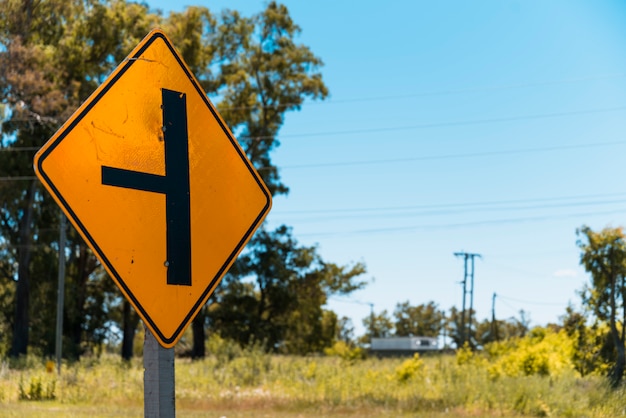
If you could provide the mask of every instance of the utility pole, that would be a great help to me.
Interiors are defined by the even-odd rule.
[[[481,254],[461,252],[454,253],[455,256],[464,258],[464,265],[463,292],[462,304],[461,323],[461,341],[463,345],[467,340],[471,340],[471,325],[473,305],[474,283],[474,258],[477,257],[481,258]],[[466,326],[465,317],[465,309],[467,293],[468,264],[468,260],[471,260],[471,270],[470,277],[471,281],[470,286],[470,306],[468,316],[468,323]]]
[[[467,271],[467,267],[468,253],[454,253],[454,255],[458,257],[463,256],[464,258],[464,277],[462,283],[463,288],[462,297],[462,301],[461,324],[460,333],[461,341],[461,345],[464,345],[465,341],[465,309],[466,297]]]
[[[471,271],[470,278],[471,276],[470,295],[470,303],[468,325],[468,338],[471,344],[472,334],[472,318],[473,308],[474,286],[474,258],[477,257],[481,258],[481,254],[469,254],[471,261]]]
[[[369,301],[370,311],[370,345],[371,343],[372,338],[374,338],[374,328],[375,330],[374,321],[374,304],[370,302]]]
[[[443,309],[441,312],[442,316],[442,323],[443,341],[442,350],[445,350],[447,346],[447,338],[446,319],[446,313]]]
[[[62,346],[63,320],[65,277],[65,257],[66,235],[66,219],[65,214],[61,212],[60,217],[60,221],[58,265],[58,278],[57,301],[56,332],[55,349],[55,353],[57,369],[57,373],[61,374]]]
[[[491,330],[491,334],[494,339],[494,341],[498,341],[497,328],[495,310],[496,293],[494,291],[492,298],[492,313]]]

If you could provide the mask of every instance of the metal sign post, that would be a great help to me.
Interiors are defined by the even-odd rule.
[[[160,345],[153,335],[149,328],[144,325],[145,335],[143,355],[144,371],[144,417],[148,418],[152,418],[156,417],[163,418],[175,417],[175,381],[174,348],[165,348]]]

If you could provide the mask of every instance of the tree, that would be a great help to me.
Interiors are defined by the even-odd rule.
[[[305,99],[324,99],[329,93],[318,70],[323,62],[312,53],[308,47],[296,44],[294,40],[301,30],[292,20],[285,6],[271,1],[264,11],[250,18],[243,18],[238,12],[227,11],[222,14],[216,41],[220,67],[216,81],[219,86],[216,91],[223,98],[218,104],[219,111],[238,138],[251,160],[256,166],[273,195],[287,193],[288,188],[281,182],[277,168],[272,164],[270,152],[278,146],[277,134],[284,121],[285,113],[290,110],[299,110]]]
[[[168,22],[174,44],[181,43],[183,56],[199,79],[208,94],[219,97],[218,110],[231,129],[235,133],[251,161],[256,166],[272,194],[286,194],[289,188],[281,182],[277,167],[272,164],[270,152],[279,145],[277,135],[284,121],[285,113],[291,110],[298,110],[306,98],[322,99],[328,95],[328,91],[318,70],[322,63],[306,46],[295,44],[295,38],[301,30],[292,20],[286,7],[271,1],[264,11],[249,18],[241,16],[237,11],[225,11],[218,17],[212,16],[208,10],[203,8],[190,8],[181,14],[171,14]],[[201,311],[193,323],[194,341],[192,357],[198,358],[204,355],[204,331],[206,323],[205,312]],[[229,290],[241,290],[236,285]],[[236,280],[231,273],[231,281]]]
[[[17,143],[25,147],[37,145],[37,139],[50,133],[50,127],[40,123],[24,123],[22,129],[10,139],[6,137],[6,132],[15,132],[22,119],[27,119],[30,114],[52,109],[57,113],[62,102],[54,92],[54,83],[44,76],[51,69],[51,65],[40,58],[39,49],[28,44],[33,16],[33,5],[28,3],[18,4],[14,2],[8,4],[6,17],[0,20],[0,29],[1,43],[5,50],[0,56],[0,90],[3,96],[2,102],[13,113],[12,122],[4,123],[1,130],[3,134],[1,144],[4,149],[11,143]],[[12,279],[16,280],[15,307],[10,354],[14,356],[26,353],[29,341],[30,304],[29,295],[31,288],[30,264],[34,246],[33,231],[36,227],[35,222],[35,207],[38,191],[38,184],[25,173],[26,162],[32,155],[17,153],[11,155],[7,154],[0,163],[1,176],[11,177],[18,176],[29,179],[11,184],[7,181],[0,184],[0,191],[3,197],[0,208],[2,235],[9,249],[5,254],[18,266]],[[28,106],[25,101],[34,96],[40,97],[38,103]]]
[[[605,366],[606,362],[611,360],[606,355],[612,352],[611,348],[611,338],[606,325],[595,323],[590,326],[587,323],[588,319],[586,313],[577,311],[571,305],[566,308],[566,314],[561,317],[562,327],[566,333],[573,341],[573,349],[572,359],[575,369],[579,372],[581,376],[585,376]]]
[[[122,302],[122,332],[123,334],[121,350],[121,356],[123,360],[130,361],[133,355],[133,345],[135,332],[139,323],[139,316],[133,311],[132,307],[128,301],[125,298]]]
[[[489,343],[514,338],[523,338],[529,331],[530,320],[527,313],[521,309],[520,314],[520,318],[511,317],[506,320],[497,320],[494,322],[491,320],[485,320],[475,323],[475,330],[472,342],[476,347],[484,346]]]
[[[291,236],[289,228],[282,226],[271,232],[262,229],[252,238],[250,248],[244,255],[240,256],[225,278],[223,285],[215,292],[213,303],[209,306],[208,314],[211,325],[222,337],[232,339],[243,345],[253,342],[264,344],[267,350],[301,354],[321,351],[332,344],[337,334],[337,320],[329,317],[329,313],[323,307],[330,295],[346,295],[362,287],[365,283],[355,280],[365,272],[365,267],[359,263],[349,266],[339,266],[323,261],[317,253],[315,247],[303,247]]]
[[[389,337],[392,333],[394,328],[393,323],[389,316],[387,310],[384,310],[378,314],[373,313],[363,319],[363,324],[366,329],[366,340],[363,342],[371,342],[371,338],[380,338]]]
[[[515,318],[511,318],[511,322],[514,326],[516,330],[516,334],[517,334],[521,337],[525,337],[528,332],[529,332],[531,323],[530,314],[522,309],[520,309],[519,314],[519,319]]]
[[[395,331],[395,335],[400,336],[416,336],[437,337],[443,328],[443,314],[438,308],[437,304],[431,301],[427,304],[423,304],[416,306],[411,306],[408,300],[402,303],[398,303],[394,311],[395,323],[394,322]]]
[[[579,238],[577,244],[581,251],[580,262],[591,275],[591,283],[585,292],[584,302],[592,311],[598,320],[608,322],[615,353],[614,358],[614,365],[610,372],[609,377],[613,387],[617,387],[621,383],[626,363],[625,351],[626,323],[626,239],[622,227],[616,228],[607,227],[598,232],[594,231],[586,225],[576,231]]]
[[[449,313],[445,318],[445,328],[449,337],[453,341],[457,348],[463,347],[466,342],[470,344],[472,347],[476,347],[476,340],[469,336],[476,334],[471,330],[476,330],[477,326],[477,322],[475,313],[472,309],[471,319],[472,317],[472,323],[468,328],[467,320],[457,308],[453,306],[450,309]],[[464,319],[466,323],[462,323]]]
[[[343,316],[338,321],[335,314],[335,323],[336,333],[335,340],[344,342],[349,346],[354,345],[354,329],[352,321],[349,317]],[[335,312],[327,311],[330,317],[326,320],[332,321],[332,315]],[[326,327],[330,328],[328,329],[332,328],[332,324]]]
[[[271,151],[278,146],[277,136],[287,111],[299,109],[305,99],[322,99],[329,94],[318,69],[323,63],[308,48],[294,42],[301,29],[292,21],[285,6],[271,1],[261,13],[245,18],[235,11],[226,11],[216,16],[204,7],[189,7],[180,13],[171,13],[167,18],[149,12],[147,5],[118,0],[23,1],[1,0],[3,13],[0,17],[0,102],[3,118],[0,147],[13,151],[0,153],[0,177],[13,177],[11,181],[0,182],[3,199],[0,203],[0,262],[4,275],[0,283],[3,300],[16,307],[10,315],[11,355],[26,354],[32,324],[54,317],[32,309],[30,302],[35,293],[45,292],[44,300],[54,300],[53,274],[32,277],[38,261],[57,245],[56,235],[43,233],[59,221],[57,207],[32,176],[32,155],[89,95],[152,27],[162,25],[209,96],[215,99],[220,112],[232,130],[237,134],[244,149],[274,194],[288,192],[271,160]],[[76,357],[86,348],[102,340],[107,323],[114,317],[123,331],[123,356],[128,356],[135,330],[133,313],[108,292],[119,295],[117,290],[108,286],[108,280],[91,251],[73,230],[68,236],[69,265],[66,291],[69,295],[64,332]],[[206,320],[203,309],[193,324],[194,356],[203,357]],[[332,275],[333,263],[324,263],[313,257],[319,265],[324,264],[326,274]],[[50,349],[53,335],[48,333],[43,344]],[[52,272],[53,257],[48,257],[45,264]],[[325,326],[332,323],[332,315],[326,314]],[[231,274],[232,280],[245,281],[243,277]],[[98,306],[99,299],[115,305]]]
[[[59,216],[57,207],[32,176],[32,159],[35,152],[73,111],[97,86],[152,25],[146,6],[118,0],[106,5],[95,0],[54,1],[3,1],[0,19],[0,102],[7,110],[2,124],[0,146],[10,152],[0,153],[0,177],[10,177],[0,185],[3,200],[0,204],[0,235],[9,248],[3,255],[18,266],[10,278],[15,284],[11,356],[26,354],[30,341],[30,328],[41,319],[54,318],[47,310],[34,309],[30,301],[34,294],[45,290],[46,296],[40,295],[41,300],[52,300],[55,289],[50,283],[53,275],[36,272],[39,253],[57,249],[54,234],[44,232],[53,230]],[[99,275],[94,275],[97,262],[79,237],[67,246],[78,259],[69,273],[67,292],[79,292],[64,300],[74,303],[75,311],[70,305],[66,330],[73,334],[70,339],[78,348],[86,333],[95,330],[91,325],[85,327],[82,321],[94,318],[85,311],[92,300],[90,280],[98,280]],[[38,341],[48,355],[50,334],[44,341]],[[53,271],[49,263],[55,262],[48,258],[45,273]]]

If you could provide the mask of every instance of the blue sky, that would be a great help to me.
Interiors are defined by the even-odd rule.
[[[288,224],[301,244],[317,246],[324,259],[341,264],[362,261],[367,264],[370,284],[347,301],[331,300],[330,308],[352,318],[358,335],[363,332],[362,319],[369,314],[369,302],[377,313],[385,309],[391,314],[397,302],[409,300],[413,305],[434,301],[443,309],[462,305],[463,262],[453,252],[481,253],[482,259],[476,260],[474,305],[479,319],[491,318],[492,294],[496,292],[496,316],[501,319],[517,316],[520,309],[529,312],[532,326],[558,321],[568,303],[578,304],[577,292],[590,279],[579,265],[576,229],[585,223],[593,228],[626,225],[626,186],[623,179],[626,132],[626,5],[620,1],[588,0],[375,1],[345,2],[320,0],[314,2],[284,1],[302,32],[298,39],[323,60],[322,75],[331,92],[327,101],[306,103],[300,111],[288,115],[279,137],[281,145],[272,156],[291,191],[287,197],[277,197],[268,219],[271,225]],[[263,10],[264,1],[189,1],[177,7],[165,0],[152,0],[147,3],[164,11],[182,10],[185,4],[202,4],[217,12],[227,7],[249,15]]]

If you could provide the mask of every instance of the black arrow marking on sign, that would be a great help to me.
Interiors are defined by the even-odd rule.
[[[191,228],[189,166],[186,97],[185,93],[162,89],[163,130],[165,146],[165,175],[163,176],[105,166],[102,166],[102,184],[106,185],[164,194],[166,198],[166,225],[167,259],[165,263],[167,270],[167,285],[184,285],[191,286]]]

